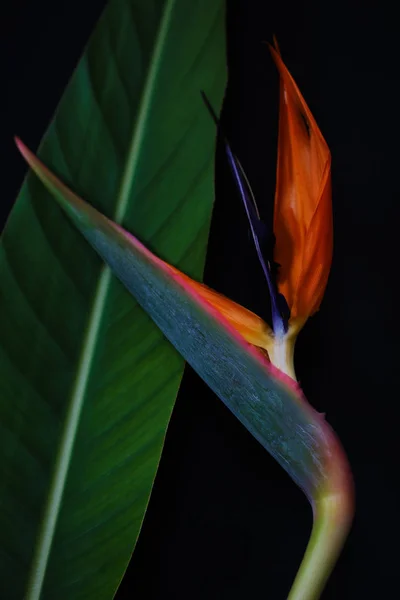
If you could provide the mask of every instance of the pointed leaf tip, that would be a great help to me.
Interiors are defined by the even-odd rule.
[[[30,152],[28,148],[26,146],[18,136],[14,136],[14,142],[22,156],[26,159],[26,156],[28,156]]]

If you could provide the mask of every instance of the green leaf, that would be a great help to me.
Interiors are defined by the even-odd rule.
[[[174,346],[255,437],[276,459],[306,494],[313,506],[314,526],[306,553],[289,596],[290,600],[316,600],[321,592],[346,538],[353,515],[352,479],[347,460],[338,440],[322,415],[315,411],[305,400],[297,383],[270,364],[261,351],[248,343],[219,311],[199,293],[188,278],[152,253],[136,238],[78,197],[56,177],[18,140],[18,145],[25,159],[57,200],[76,226],[146,311]]]
[[[5,228],[1,249],[1,362],[0,441],[2,460],[0,503],[0,596],[10,600],[24,598],[74,599],[107,598],[112,597],[127,565],[144,516],[168,424],[185,362],[75,229],[36,178],[29,174]],[[133,230],[159,255],[197,278],[201,278],[212,209],[215,130],[200,97],[202,88],[219,109],[226,81],[224,4],[222,0],[112,0],[108,5],[71,80],[39,150],[40,157],[111,219]]]

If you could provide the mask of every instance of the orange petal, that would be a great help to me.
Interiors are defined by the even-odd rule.
[[[194,280],[170,265],[169,265],[172,270],[177,273],[200,295],[206,300],[227,319],[232,326],[244,337],[246,341],[265,350],[270,345],[271,339],[269,326],[259,317],[254,313],[205,285]]]
[[[331,159],[329,149],[315,121],[296,84],[284,64],[278,51],[270,46],[271,53],[280,73],[280,110],[276,191],[274,213],[274,230],[276,241],[274,260],[281,265],[278,277],[279,291],[284,294],[290,308],[292,319],[305,319],[318,309],[324,293],[332,261],[333,232],[331,194]]]

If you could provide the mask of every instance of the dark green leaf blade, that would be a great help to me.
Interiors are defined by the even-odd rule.
[[[1,365],[0,442],[3,459],[1,500],[0,595],[11,599],[23,597],[29,580],[27,598],[109,598],[116,589],[131,554],[143,518],[162,447],[166,429],[183,370],[183,360],[66,219],[34,177],[28,176],[7,224],[1,245]],[[193,275],[201,278],[213,198],[213,165],[215,132],[202,103],[199,90],[205,89],[219,107],[226,81],[224,3],[220,1],[152,0],[111,0],[66,91],[38,154],[67,181],[71,182],[104,213],[128,227],[134,228],[159,254]]]

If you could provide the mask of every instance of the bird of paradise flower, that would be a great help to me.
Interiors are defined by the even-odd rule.
[[[273,232],[262,222],[248,180],[228,141],[224,139],[227,157],[244,205],[260,263],[267,280],[271,301],[271,327],[257,315],[203,284],[196,281],[155,256],[133,236],[105,217],[73,193],[42,164],[18,138],[17,145],[27,162],[52,193],[70,218],[181,353],[257,438],[277,459],[306,493],[313,507],[314,526],[306,552],[289,595],[290,600],[312,600],[318,598],[338,557],[351,525],[354,509],[352,478],[346,457],[337,438],[322,416],[307,403],[296,381],[293,359],[296,338],[309,317],[319,309],[326,287],[332,259],[333,233],[331,191],[331,159],[329,149],[298,87],[283,62],[276,42],[270,49],[280,75],[280,108],[277,171]],[[201,356],[200,342],[208,339],[211,349],[208,357]],[[272,234],[274,241],[273,255],[262,251]],[[180,316],[187,329],[171,324],[170,305],[177,323]],[[237,400],[237,388],[248,401]],[[232,385],[226,373],[233,373]],[[247,393],[250,385],[252,396]]]

